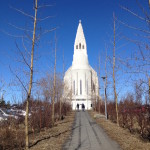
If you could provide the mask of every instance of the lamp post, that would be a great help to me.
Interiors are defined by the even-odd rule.
[[[108,119],[107,116],[107,104],[106,91],[105,81],[106,77],[100,77],[103,79],[104,83],[104,89],[105,101],[105,113],[106,121]]]

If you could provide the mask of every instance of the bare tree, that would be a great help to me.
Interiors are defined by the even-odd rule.
[[[25,124],[25,149],[28,150],[29,146],[29,139],[28,130],[28,126],[29,122],[28,124],[29,108],[29,101],[31,97],[31,94],[33,82],[33,70],[34,62],[33,64],[34,58],[34,52],[35,44],[36,32],[37,18],[38,2],[39,1],[35,0],[34,7],[34,11],[35,15],[34,17],[29,15],[24,12],[20,10],[16,9],[15,10],[26,16],[31,17],[34,21],[33,29],[32,40],[31,54],[30,57],[30,66],[26,59],[24,55],[19,48],[16,42],[16,46],[20,53],[24,63],[27,65],[30,71],[30,77],[28,86],[28,90],[26,87],[23,82],[17,74],[14,74],[21,84],[26,92],[27,95],[26,100],[26,107]],[[11,70],[11,66],[10,68],[10,69],[13,74],[12,68]],[[26,51],[26,46],[25,49]]]
[[[36,33],[37,25],[37,21],[41,21],[51,17],[52,16],[48,16],[44,18],[37,18],[37,13],[40,8],[49,6],[51,5],[48,5],[38,6],[38,0],[35,0],[34,3],[34,16],[31,15],[23,11],[16,8],[10,7],[15,10],[21,14],[27,17],[28,17],[33,20],[33,31],[31,30],[26,29],[15,26],[17,25],[9,24],[13,27],[18,30],[24,31],[26,36],[16,36],[6,33],[7,34],[10,36],[17,37],[21,37],[22,39],[22,45],[24,49],[25,53],[21,50],[16,41],[16,47],[19,52],[20,55],[22,60],[18,60],[18,62],[20,62],[26,66],[29,70],[29,74],[27,73],[26,69],[22,69],[25,74],[30,76],[29,77],[29,82],[26,84],[24,80],[25,80],[25,78],[23,79],[16,73],[14,73],[13,68],[12,70],[10,66],[10,69],[11,71],[15,76],[16,77],[26,93],[26,108],[25,125],[25,149],[29,149],[29,143],[28,126],[29,122],[28,118],[29,114],[29,102],[31,98],[32,89],[33,85],[34,63],[35,58],[34,57],[34,53],[36,42],[37,41],[38,41],[41,35],[49,32],[55,29],[55,28],[50,30],[40,31],[40,33],[38,36]],[[31,51],[28,51],[28,49],[25,45],[24,40],[25,37],[31,41]],[[27,59],[29,58],[30,60]]]
[[[135,85],[135,100],[137,105],[141,105],[142,103],[142,99],[143,91],[142,82],[136,82]]]
[[[56,48],[57,44],[56,33],[55,35],[55,54],[54,67],[54,74],[53,87],[53,92],[52,105],[52,125],[54,125],[55,119],[55,99],[56,95],[55,97],[56,93],[56,64],[57,50],[57,46]]]
[[[114,35],[113,48],[113,82],[114,86],[113,84],[114,92],[114,94],[116,106],[116,115],[117,119],[116,117],[117,121],[117,125],[119,125],[118,112],[118,98],[116,90],[116,86],[115,73],[115,61],[116,57],[115,59],[115,53],[116,39],[115,40],[116,36],[115,38],[116,33],[115,32],[116,32],[115,21],[115,15],[113,12],[114,25]]]
[[[5,92],[4,88],[5,86],[4,80],[3,80],[1,76],[0,83],[0,95],[1,93],[0,97],[1,96],[0,98],[1,100]]]
[[[105,96],[106,106],[106,110],[107,108],[107,82],[108,78],[107,73],[107,50],[106,48],[106,52],[105,65],[105,74],[106,78],[105,83]],[[106,114],[107,116],[108,114],[109,113]],[[107,117],[108,120],[108,115]]]
[[[26,145],[26,150],[28,150],[29,146],[29,142],[28,129],[28,124],[29,108],[29,102],[31,95],[32,86],[33,80],[33,62],[34,54],[35,38],[36,30],[37,16],[37,12],[38,4],[37,0],[35,0],[35,9],[34,7],[35,13],[34,22],[33,35],[32,42],[31,57],[30,72],[30,77],[29,88],[27,93],[26,108],[25,124],[25,129]]]
[[[149,78],[149,105],[150,103],[150,76]]]
[[[149,42],[150,30],[149,32],[150,26],[150,19],[149,15],[150,7],[150,0],[147,0],[147,4],[149,5],[149,11],[145,6],[145,8],[142,6],[138,0],[136,0],[138,8],[140,9],[142,13],[140,15],[128,8],[121,6],[121,8],[130,14],[136,19],[140,20],[140,21],[144,22],[142,27],[138,27],[137,25],[131,25],[122,21],[118,19],[117,19],[119,23],[135,32],[133,33],[136,35],[133,39],[126,37],[127,40],[137,45],[138,47],[138,49],[132,58],[129,59],[128,63],[129,65],[127,65],[130,70],[130,72],[135,78],[135,75],[142,75],[142,77],[140,77],[140,80],[142,80],[142,84],[143,84],[147,87],[145,91],[146,95],[148,92],[149,98],[149,102],[150,100],[150,74],[149,70],[150,58],[150,49]],[[134,62],[134,67],[132,64],[133,60]],[[130,65],[130,60],[131,60],[131,64]],[[139,39],[134,39],[137,38]],[[139,80],[138,78],[138,80],[137,83]]]
[[[64,50],[63,53],[63,79],[62,88],[63,90],[60,101],[60,107],[59,105],[60,109],[59,112],[60,118],[61,120],[62,112],[62,103],[64,91],[64,78],[65,72],[65,68],[64,55]]]
[[[100,77],[101,79],[100,74],[100,68],[101,70],[100,65],[100,56],[99,54],[98,63],[98,69],[99,81],[99,90],[98,88],[99,92],[99,98],[98,96],[99,100],[99,114],[101,112],[100,107],[101,107],[101,103],[100,90]]]

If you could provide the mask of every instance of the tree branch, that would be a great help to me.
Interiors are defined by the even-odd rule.
[[[49,30],[45,30],[42,34],[45,34],[53,31],[57,29],[59,27],[54,27],[56,28],[53,28]]]
[[[55,5],[43,5],[36,7],[39,9],[45,7],[51,7]]]
[[[10,66],[9,67],[9,68],[13,75],[15,75],[18,80],[19,81],[26,92],[27,94],[28,92],[26,88],[21,80],[18,76],[18,75],[13,72]]]
[[[123,22],[116,18],[118,22],[129,28],[140,31],[146,33],[150,34],[150,32],[146,30],[132,26],[128,25],[128,24]]]
[[[7,24],[15,28],[23,31],[26,31],[33,32],[30,30],[19,27],[16,26],[10,23]]]
[[[37,19],[39,21],[43,21],[49,18],[53,18],[57,16],[48,16],[44,18],[39,19],[41,18]]]
[[[121,8],[130,13],[136,17],[147,22],[150,22],[150,20],[148,20],[140,16],[127,8],[122,6],[120,6]]]
[[[22,38],[26,36],[18,35],[14,35],[7,32],[3,30],[0,30],[0,31],[9,36],[16,38]]]
[[[15,41],[16,46],[19,51],[19,52],[21,55],[25,64],[27,65],[30,70],[31,70],[30,66],[26,60],[26,57],[25,59],[24,55],[20,49],[17,43]]]
[[[33,19],[34,21],[34,16],[28,14],[23,11],[18,9],[11,6],[10,7],[10,8],[15,10],[24,15]]]

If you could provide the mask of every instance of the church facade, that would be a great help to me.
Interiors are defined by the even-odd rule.
[[[88,60],[87,47],[85,38],[81,22],[80,20],[79,23],[77,30],[74,46],[74,51],[72,65],[65,73],[64,80],[64,95],[70,102],[72,106],[72,109],[75,110],[77,109],[77,104],[79,104],[79,109],[81,109],[81,105],[84,104],[86,110],[88,110],[92,109],[94,102],[99,95],[99,90],[98,79],[96,71],[90,66]]]

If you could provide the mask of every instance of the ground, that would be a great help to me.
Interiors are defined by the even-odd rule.
[[[94,119],[93,115],[94,117],[95,112],[91,111],[87,112],[77,111],[78,112],[73,112],[67,116],[66,116],[65,120],[57,122],[54,128],[49,129],[41,132],[41,134],[37,136],[35,136],[34,142],[39,141],[34,146],[29,149],[34,150],[61,150],[59,149],[66,150],[100,150],[98,149],[107,150],[117,150],[121,149],[126,150],[150,150],[150,143],[142,141],[137,135],[132,134],[126,129],[119,127],[114,123],[113,123],[109,120],[105,120],[104,116],[96,119]]]
[[[71,112],[68,116],[67,115],[63,121],[57,121],[59,122],[55,123],[55,127],[51,128],[41,132],[40,134],[36,135],[29,140],[33,143],[37,143],[29,149],[34,150],[60,150],[63,145],[70,134],[71,134],[72,126],[74,119],[75,112]]]
[[[107,135],[102,128],[98,126],[94,120],[90,117],[87,111],[77,111],[75,119],[75,124],[74,122],[72,133],[70,136],[70,137],[67,142],[63,148],[63,150],[100,150],[98,149],[105,150],[120,150],[120,146],[113,140],[107,136]]]
[[[100,127],[102,127],[109,136],[113,139],[119,143],[120,147],[124,150],[150,150],[150,142],[146,142],[142,141],[142,139],[138,138],[140,137],[134,134],[131,134],[128,130],[117,126],[116,123],[113,123],[109,120],[105,120],[104,116],[102,119],[102,117],[100,118],[95,119],[95,120]],[[91,111],[90,110],[90,115],[93,117],[96,113]]]

